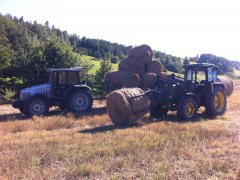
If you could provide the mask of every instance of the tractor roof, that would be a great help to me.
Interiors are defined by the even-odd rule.
[[[81,67],[75,67],[71,68],[51,68],[47,69],[47,72],[61,72],[66,71],[64,72],[69,71],[67,72],[71,71],[69,72],[78,71],[78,72],[82,71],[83,68]]]
[[[215,68],[219,68],[213,64],[207,63],[197,63],[195,64],[189,64],[184,66],[184,68],[195,69],[202,68],[200,69],[205,68],[211,67]]]

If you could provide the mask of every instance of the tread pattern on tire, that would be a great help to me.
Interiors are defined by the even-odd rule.
[[[34,96],[24,102],[23,109],[22,109],[24,114],[26,114],[28,116],[32,116],[36,115],[38,116],[42,115],[46,115],[48,113],[49,109],[49,104],[46,98],[38,96]],[[29,107],[31,104],[32,103],[35,101],[39,100],[37,101],[43,101],[45,107],[43,113],[38,115],[36,114],[34,114],[30,111]]]
[[[188,96],[184,96],[179,102],[177,106],[177,116],[179,120],[185,120],[183,121],[194,120],[196,118],[196,114],[198,109],[197,101],[192,97]],[[194,114],[193,116],[189,118],[185,113],[185,108],[188,102],[192,102],[194,106],[195,110]]]
[[[70,96],[68,99],[67,104],[68,109],[74,113],[77,113],[89,111],[92,108],[93,100],[91,93],[89,91],[81,90],[75,90]],[[76,94],[80,94],[78,93],[84,94],[88,97],[89,103],[85,110],[78,111],[74,108],[72,102],[75,95],[76,97]]]
[[[218,86],[214,88],[214,91],[212,96],[210,93],[206,96],[205,105],[205,109],[206,109],[205,111],[207,115],[212,116],[216,116],[223,115],[225,113],[227,104],[227,100],[226,95],[224,90],[225,89],[219,86]],[[216,109],[214,103],[214,97],[217,92],[219,92],[223,93],[224,97],[224,106],[222,111],[220,112],[216,111]]]

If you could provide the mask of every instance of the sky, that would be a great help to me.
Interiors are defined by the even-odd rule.
[[[126,45],[134,45],[146,44],[150,45],[153,49],[184,58],[185,57],[193,57],[205,53],[209,53],[224,57],[231,60],[240,60],[240,1],[236,0],[0,0],[0,12],[3,14],[9,13],[13,16],[19,17],[23,16],[26,21],[36,21],[44,25],[47,20],[50,25],[62,30],[66,30],[71,34],[76,34],[82,37],[94,38],[101,39]]]

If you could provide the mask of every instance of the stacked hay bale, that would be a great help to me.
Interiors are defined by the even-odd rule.
[[[153,78],[149,78],[161,74],[161,70],[162,66],[160,62],[161,61],[153,60],[153,52],[150,46],[146,45],[141,45],[130,49],[128,52],[128,57],[125,59],[121,60],[118,67],[118,71],[106,73],[104,80],[105,84],[105,89],[110,92],[111,91],[116,89],[125,88],[136,87],[147,88],[149,84],[151,83],[146,81],[146,79],[149,81],[155,79]],[[154,73],[155,75],[151,74]]]
[[[222,82],[225,88],[226,96],[230,96],[232,94],[233,90],[234,87],[233,82],[229,77],[224,76],[220,76],[218,77],[220,82]]]
[[[157,75],[161,75],[162,66],[160,62],[161,61],[153,60],[153,52],[150,46],[146,45],[142,45],[130,49],[128,52],[128,57],[120,62],[118,67],[118,71],[105,73],[105,79],[104,77],[105,87],[106,90],[111,93],[107,95],[106,103],[108,114],[110,118],[115,125],[128,125],[132,124],[145,114],[150,106],[150,100],[148,95],[141,96],[130,100],[132,96],[133,97],[144,94],[144,90],[139,88],[149,88],[152,82]],[[134,112],[145,109],[147,110],[140,113],[135,114]],[[115,90],[119,88],[121,90]]]
[[[108,114],[110,118],[115,125],[119,125],[124,126],[130,125],[137,121],[138,119],[148,112],[148,109],[150,105],[150,100],[148,96],[149,95],[140,96],[142,97],[134,98],[130,103],[130,99],[133,97],[144,94],[143,90],[139,88],[125,88],[127,89],[122,89],[111,92],[107,97],[106,103]],[[141,113],[136,114],[133,112],[137,112],[140,111],[143,110]]]
[[[154,73],[146,73],[143,75],[141,87],[144,88],[149,88],[152,82],[157,75]]]
[[[106,72],[104,81],[105,83],[105,89],[109,90],[107,91],[112,91],[117,89],[121,89],[122,87],[126,87],[130,88],[135,87],[139,87],[141,82],[141,80],[138,74],[136,73],[121,71],[111,71],[107,73]]]
[[[161,70],[162,66],[160,62],[161,61],[154,60],[150,62],[147,64],[147,70],[145,70],[149,73],[154,73],[158,75],[159,75],[163,72]]]

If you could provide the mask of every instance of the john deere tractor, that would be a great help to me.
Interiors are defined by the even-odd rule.
[[[20,99],[14,102],[13,105],[14,108],[18,108],[20,111],[29,116],[37,115],[44,115],[48,113],[50,107],[54,106],[58,106],[62,109],[67,109],[75,113],[78,113],[90,110],[92,106],[93,99],[91,93],[91,89],[84,83],[86,82],[81,81],[80,75],[82,71],[82,68],[51,68],[47,70],[49,74],[49,79],[48,83],[23,89],[20,92]]]
[[[163,116],[169,111],[177,111],[177,115],[180,120],[193,120],[196,116],[198,110],[200,106],[204,106],[206,114],[210,116],[214,116],[223,115],[226,110],[226,98],[224,85],[218,80],[217,75],[218,68],[212,64],[202,63],[204,64],[192,64],[183,66],[185,67],[184,79],[180,78],[173,75],[169,78],[158,76],[154,79],[151,85],[144,95],[148,95],[150,98],[150,106],[149,110],[152,117],[158,117]],[[130,105],[133,98],[140,98],[139,97],[133,97],[130,101]]]

